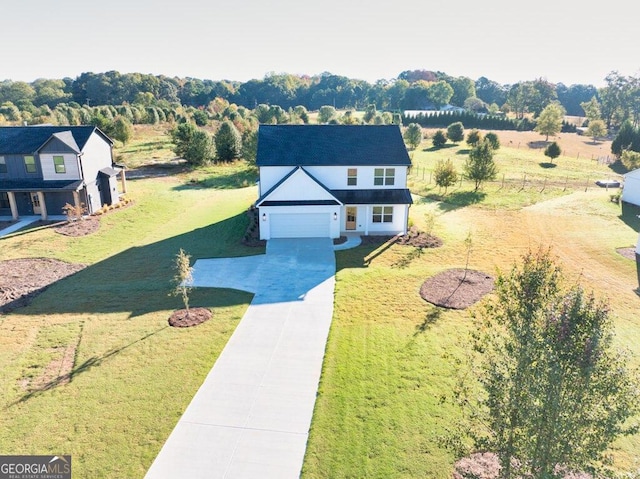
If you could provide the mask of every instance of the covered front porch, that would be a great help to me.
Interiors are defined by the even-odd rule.
[[[47,220],[51,215],[58,216],[63,214],[64,205],[68,203],[79,207],[83,202],[84,185],[80,179],[73,181],[48,181],[18,182],[6,181],[0,187],[0,216],[9,216],[14,220],[27,216],[38,216],[43,220]]]

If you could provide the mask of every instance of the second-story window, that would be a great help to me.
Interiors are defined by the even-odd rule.
[[[36,157],[28,155],[30,156],[24,156],[24,160],[26,172],[29,173],[36,173],[37,171],[35,160],[35,158]]]
[[[3,173],[7,173],[8,170],[7,169],[6,161],[4,157],[0,157],[0,174]]]
[[[374,185],[380,186],[385,185],[385,186],[394,185],[395,181],[395,168],[375,168],[374,171]]]
[[[53,156],[53,160],[55,172],[58,173],[62,174],[66,173],[66,169],[63,156]]]
[[[347,171],[347,185],[350,186],[356,186],[357,184],[357,169],[355,168],[349,168]]]

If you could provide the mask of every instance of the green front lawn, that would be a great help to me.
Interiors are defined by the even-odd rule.
[[[129,186],[133,205],[102,216],[98,233],[77,239],[63,236],[46,227],[1,238],[0,260],[22,257],[50,257],[88,265],[84,270],[50,287],[29,306],[0,317],[0,407],[0,450],[4,454],[72,454],[74,477],[106,478],[143,476],[220,353],[251,300],[252,294],[223,289],[198,289],[193,292],[191,305],[212,308],[214,318],[195,328],[176,329],[166,325],[172,311],[182,307],[179,297],[170,296],[173,258],[181,247],[195,260],[199,258],[255,254],[263,251],[239,244],[247,224],[246,208],[255,200],[256,188],[219,189],[185,186],[186,178],[131,180]]]

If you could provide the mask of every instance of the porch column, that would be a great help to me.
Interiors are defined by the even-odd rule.
[[[126,186],[126,179],[125,170],[124,167],[121,171],[121,178],[122,194],[126,194],[127,191]]]
[[[41,213],[41,218],[44,222],[48,218],[47,211],[44,194],[42,191],[38,191],[37,194],[40,205]]]
[[[76,209],[80,208],[80,204],[81,205],[78,191],[73,191],[72,193],[73,195],[74,205],[76,208]]]
[[[10,206],[11,213],[14,220],[17,220],[19,215],[18,216],[18,211],[14,192],[8,192],[7,194]]]
[[[369,232],[368,227],[369,229],[370,217],[370,205],[366,205],[365,212],[365,236],[368,236]]]

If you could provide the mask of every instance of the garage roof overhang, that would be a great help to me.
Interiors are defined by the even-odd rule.
[[[292,170],[256,201],[256,207],[267,206],[299,206],[322,205],[342,205],[339,199],[336,198],[333,193],[312,175],[307,172],[303,167],[299,166]],[[295,191],[304,192],[305,198],[283,198],[284,195],[280,193],[285,191],[286,188],[290,188]],[[315,194],[316,198],[308,197]]]

